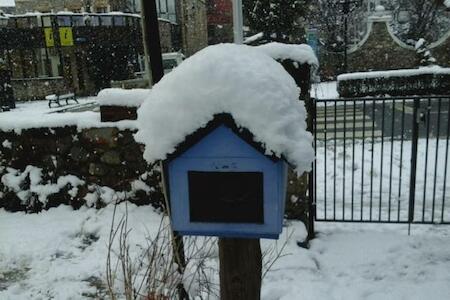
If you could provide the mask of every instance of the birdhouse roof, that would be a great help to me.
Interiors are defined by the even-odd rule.
[[[248,129],[237,126],[231,114],[225,113],[220,114],[216,114],[212,120],[204,127],[200,128],[193,133],[187,136],[184,141],[177,146],[175,151],[167,155],[167,160],[170,161],[175,159],[180,156],[200,141],[210,133],[219,127],[223,125],[232,130],[232,132],[242,139],[245,142],[251,146],[256,150],[271,160],[275,162],[281,159],[287,160],[283,157],[278,157],[272,154],[268,154],[263,144],[255,141],[253,135]]]
[[[225,113],[231,115],[236,128],[248,130],[251,134],[252,141],[260,145],[266,156],[284,157],[301,174],[310,169],[314,156],[312,145],[313,139],[311,133],[306,130],[306,111],[303,102],[298,100],[299,89],[293,79],[278,62],[268,55],[249,46],[230,44],[221,44],[205,48],[186,60],[155,85],[138,111],[138,131],[135,137],[137,141],[145,144],[144,158],[150,162],[167,159],[169,155],[175,153],[179,145],[183,143],[187,137],[202,128],[208,127],[215,115]]]

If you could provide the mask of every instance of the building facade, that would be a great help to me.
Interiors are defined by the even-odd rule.
[[[0,28],[0,57],[6,61],[13,74],[13,84],[17,100],[41,99],[49,94],[73,91],[80,95],[91,95],[103,88],[110,86],[111,82],[141,77],[145,70],[139,1],[96,1],[46,0],[42,1],[16,0],[16,15],[9,15],[8,26]],[[207,46],[206,3],[199,0],[157,0],[161,46],[162,53],[181,52],[187,57]],[[109,12],[112,8],[127,10],[138,13]]]

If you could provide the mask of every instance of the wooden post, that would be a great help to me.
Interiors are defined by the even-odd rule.
[[[262,273],[262,259],[260,243],[259,239],[219,238],[219,245],[220,269],[220,300],[260,300]]]

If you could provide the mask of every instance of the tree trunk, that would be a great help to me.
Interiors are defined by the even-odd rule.
[[[219,238],[219,245],[220,267],[220,290],[221,300],[260,300],[262,265],[262,257],[259,239],[246,239],[224,238]]]

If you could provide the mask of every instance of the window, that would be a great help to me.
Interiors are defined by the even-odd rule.
[[[57,19],[58,26],[63,27],[70,27],[71,25],[71,20],[70,16],[58,16]]]
[[[158,15],[161,18],[167,19],[173,22],[176,22],[176,4],[175,0],[157,0],[156,3],[157,7]]]
[[[85,20],[84,16],[78,15],[80,16],[73,16],[72,19],[72,26],[76,26],[80,27],[81,26],[85,26]]]
[[[52,27],[51,17],[49,16],[44,16],[43,15],[42,20],[43,27]]]
[[[125,26],[126,24],[125,25],[125,20],[124,16],[114,16],[114,26]]]
[[[16,19],[17,21],[17,27],[26,29],[27,28],[32,28],[37,27],[37,17],[35,16],[31,17],[20,17]]]
[[[101,16],[100,19],[101,23],[101,26],[112,26],[112,17],[110,16]]]

